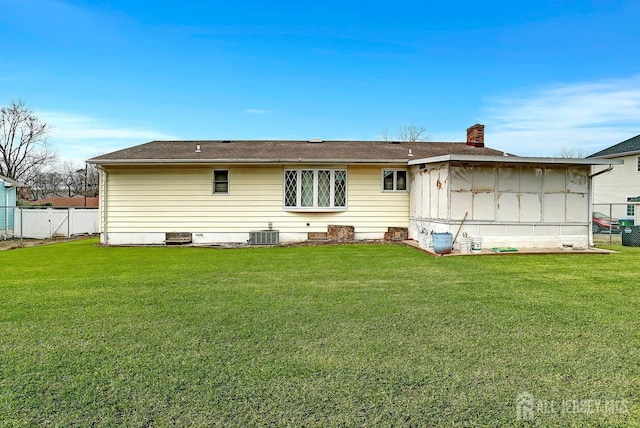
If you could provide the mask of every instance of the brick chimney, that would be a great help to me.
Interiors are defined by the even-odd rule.
[[[478,147],[484,147],[484,125],[480,124],[475,124],[467,129],[467,142],[466,144],[471,146]]]

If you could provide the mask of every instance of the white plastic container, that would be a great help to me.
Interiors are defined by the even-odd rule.
[[[460,252],[464,254],[469,254],[471,251],[471,239],[468,237],[462,237],[460,241]]]
[[[474,253],[480,253],[482,250],[482,237],[478,236],[472,236],[471,239],[471,252]]]

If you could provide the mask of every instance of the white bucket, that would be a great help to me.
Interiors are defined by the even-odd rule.
[[[428,248],[428,235],[426,234],[421,233],[420,235],[419,233],[419,241],[418,239],[419,246],[420,248],[424,249]]]
[[[472,236],[471,239],[471,252],[474,253],[480,253],[482,250],[482,237],[478,236]]]
[[[467,237],[462,237],[460,243],[460,252],[464,254],[467,254],[471,252],[471,239]]]
[[[419,236],[418,241],[419,247],[424,249],[433,248],[433,238],[431,234],[429,233],[421,233]]]

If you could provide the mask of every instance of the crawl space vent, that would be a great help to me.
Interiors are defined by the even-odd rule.
[[[250,236],[249,245],[274,245],[278,244],[279,238],[279,232],[276,230],[264,230],[260,231],[251,231]]]
[[[165,244],[184,244],[192,242],[192,234],[188,232],[167,232],[165,235]]]

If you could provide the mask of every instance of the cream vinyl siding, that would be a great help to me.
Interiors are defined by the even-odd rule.
[[[593,178],[593,202],[597,204],[600,203],[626,203],[628,197],[640,196],[640,172],[638,172],[638,154],[614,159],[624,160],[622,165],[615,165],[611,171],[599,175]],[[604,170],[607,166],[593,166],[592,173]]]
[[[347,210],[343,212],[288,212],[283,209],[284,169],[302,168],[306,165],[253,166],[213,165],[209,167],[108,167],[107,172],[107,192],[105,200],[108,232],[245,232],[258,229],[266,229],[271,221],[273,228],[285,232],[325,232],[328,224],[353,225],[357,232],[385,232],[389,226],[408,227],[409,218],[409,192],[385,193],[381,191],[381,166],[356,166],[347,168]],[[229,171],[229,195],[213,194],[213,169],[224,169]],[[338,164],[326,168],[340,168]]]

